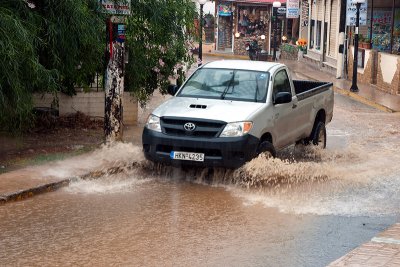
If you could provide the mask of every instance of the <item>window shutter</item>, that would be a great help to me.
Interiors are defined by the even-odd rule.
[[[336,59],[337,55],[337,33],[338,27],[337,29],[338,15],[337,13],[338,9],[338,0],[331,0],[330,17],[330,29],[329,36],[330,40],[329,47],[329,56],[330,56]]]

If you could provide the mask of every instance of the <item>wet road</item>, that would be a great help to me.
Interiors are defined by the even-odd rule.
[[[78,181],[67,188],[23,201],[0,206],[0,266],[30,265],[151,266],[325,266],[375,235],[400,219],[400,152],[400,115],[380,112],[336,94],[334,121],[328,126],[328,149],[322,153],[293,147],[281,153],[278,159],[268,160],[262,158],[256,159],[235,173],[218,170],[206,177],[201,170],[184,171],[168,168],[156,168],[146,164],[122,173],[87,181]],[[131,159],[140,160],[137,150],[133,150],[132,155],[124,162],[117,164],[131,164]],[[101,150],[95,153],[109,155],[108,151]],[[119,146],[118,151],[122,154],[124,149]],[[133,145],[125,145],[128,151]]]

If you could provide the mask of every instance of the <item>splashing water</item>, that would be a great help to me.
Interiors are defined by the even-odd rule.
[[[400,214],[400,195],[396,192],[400,185],[400,155],[398,151],[400,144],[398,118],[379,113],[367,112],[360,112],[356,115],[349,113],[343,108],[336,111],[339,117],[347,116],[349,120],[342,120],[327,131],[331,146],[324,150],[318,150],[311,147],[297,146],[291,147],[280,153],[278,158],[267,158],[262,155],[236,170],[187,168],[175,168],[151,163],[144,159],[141,147],[130,144],[121,143],[105,146],[79,161],[65,161],[51,174],[67,177],[78,176],[89,171],[91,175],[72,184],[67,190],[72,193],[105,193],[122,192],[134,189],[149,181],[166,180],[172,182],[189,181],[214,186],[223,186],[234,195],[240,197],[246,205],[261,204],[277,208],[281,211],[299,214],[342,215],[365,215]],[[353,122],[358,120],[364,123]]]
[[[301,214],[309,213],[322,215],[337,214],[343,215],[390,214],[398,213],[400,200],[395,190],[400,184],[400,177],[392,174],[399,173],[400,168],[396,165],[388,165],[387,158],[382,156],[388,151],[375,151],[371,161],[371,155],[363,152],[364,147],[352,145],[344,149],[330,150],[318,150],[311,147],[296,146],[281,153],[278,158],[267,158],[263,154],[236,170],[188,168],[175,168],[151,163],[144,159],[140,148],[131,144],[117,143],[110,146],[105,146],[94,152],[91,157],[79,162],[80,166],[85,166],[85,171],[91,170],[90,175],[73,182],[65,191],[72,193],[111,193],[132,191],[146,182],[163,179],[175,181],[184,181],[224,187],[238,197],[243,198],[246,205],[261,203],[269,207],[278,207],[280,211]],[[70,175],[76,172],[77,163],[73,161],[65,164],[60,170],[59,175]],[[376,156],[380,156],[381,160],[376,160]],[[381,169],[382,163],[387,168]]]

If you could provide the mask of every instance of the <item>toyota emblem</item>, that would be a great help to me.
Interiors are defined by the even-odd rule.
[[[195,130],[196,126],[194,123],[189,122],[184,124],[184,128],[186,131],[190,131],[190,132]]]

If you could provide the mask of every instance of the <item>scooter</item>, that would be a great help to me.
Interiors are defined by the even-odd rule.
[[[248,42],[245,44],[246,50],[247,51],[248,51],[249,56],[250,60],[256,60],[258,59],[258,55],[260,48],[259,50],[258,42],[256,40],[252,40],[254,41]]]

